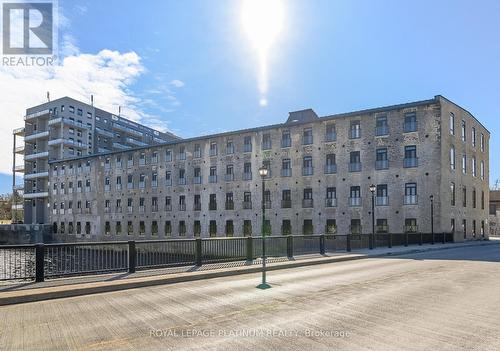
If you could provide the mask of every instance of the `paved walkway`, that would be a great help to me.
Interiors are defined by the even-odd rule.
[[[260,271],[261,260],[256,260],[252,263],[242,261],[204,265],[200,267],[192,266],[145,270],[130,274],[125,272],[118,273],[55,279],[51,279],[41,283],[29,282],[4,282],[0,287],[0,305],[28,302],[121,290],[127,289],[205,279],[234,275],[255,273]],[[477,241],[461,243],[436,244],[434,245],[428,244],[404,247],[380,248],[361,250],[348,253],[338,253],[322,255],[308,255],[298,256],[291,260],[284,258],[271,258],[268,267],[270,271],[274,270],[352,260],[364,258],[405,254],[422,251],[447,249],[451,248],[500,244],[500,240],[494,240],[487,241]]]
[[[260,278],[260,273],[233,276],[84,296],[0,307],[0,350],[108,350],[112,351],[129,350],[257,350],[376,350],[390,351],[411,350],[500,350],[500,245],[489,244],[467,247],[457,244],[452,249],[436,250],[397,256],[387,256],[273,271],[267,276],[273,288],[265,290],[254,289]]]

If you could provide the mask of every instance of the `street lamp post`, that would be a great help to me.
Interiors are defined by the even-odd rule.
[[[369,244],[369,249],[373,249],[375,241],[375,224],[374,201],[374,197],[376,189],[376,186],[373,184],[372,183],[369,187],[369,189],[371,193],[372,216],[372,231]]]
[[[430,202],[431,220],[431,230],[432,240],[431,244],[433,244],[435,243],[434,230],[434,203],[433,205],[434,196],[432,195],[430,195]]]
[[[268,174],[268,171],[266,167],[262,166],[259,170],[259,174],[262,180],[262,282],[256,288],[263,289],[267,289],[271,287],[266,281],[266,249],[265,226],[265,178]]]

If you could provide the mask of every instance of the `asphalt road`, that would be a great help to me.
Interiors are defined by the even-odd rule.
[[[256,274],[237,276],[33,303],[0,307],[0,350],[261,350],[500,350],[500,244],[443,250],[389,258],[366,259],[270,272],[268,277],[273,288],[266,290],[255,289],[261,277]]]

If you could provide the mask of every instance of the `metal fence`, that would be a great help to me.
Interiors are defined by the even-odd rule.
[[[232,237],[230,238],[197,238],[190,239],[85,243],[50,244],[0,246],[0,280],[14,280],[23,279],[41,281],[47,278],[82,275],[88,275],[123,271],[134,272],[138,269],[148,269],[166,267],[185,266],[234,261],[251,261],[262,256],[262,237]],[[370,248],[372,238],[374,247],[384,247],[418,245],[426,243],[449,242],[453,241],[453,233],[414,233],[386,234],[380,233],[371,238],[370,234],[328,235],[295,235],[266,237],[266,257],[274,257],[291,258],[297,255],[321,254]]]

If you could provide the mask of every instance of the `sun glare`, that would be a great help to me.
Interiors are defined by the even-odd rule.
[[[267,105],[266,95],[268,88],[268,74],[269,54],[271,47],[276,41],[283,27],[284,17],[284,10],[282,0],[244,0],[242,11],[242,21],[243,27],[252,44],[257,56],[258,68],[258,86],[261,97],[259,102],[262,107]]]

